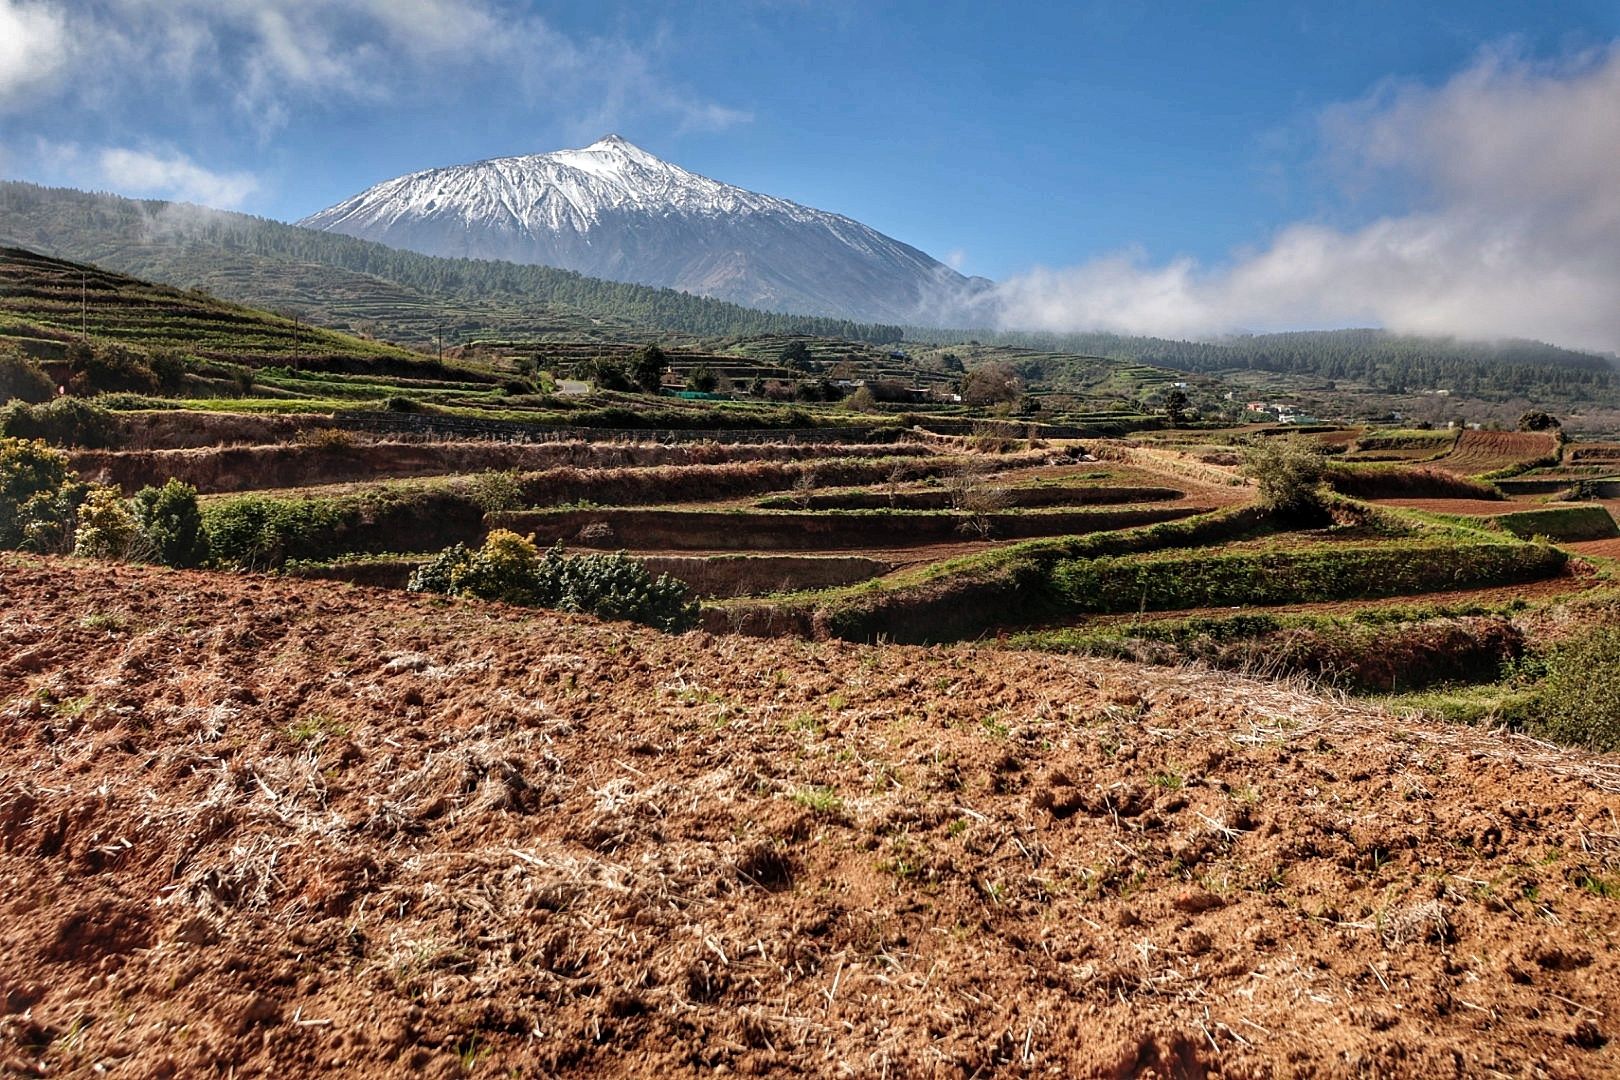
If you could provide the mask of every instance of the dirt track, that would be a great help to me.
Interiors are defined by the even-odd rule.
[[[10,556],[0,571],[0,1074],[103,1075],[686,1075],[715,1069],[831,1076],[1599,1076],[1619,1072],[1620,766],[1486,733],[1418,724],[1227,676],[971,648],[926,649],[663,635],[576,619],[307,582],[211,576]]]

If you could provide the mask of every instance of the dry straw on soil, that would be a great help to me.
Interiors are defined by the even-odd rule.
[[[524,611],[293,581],[163,572],[11,557],[0,568],[0,1069],[56,1075],[401,1075],[684,1075],[713,1072],[825,1075],[1491,1076],[1613,1074],[1620,915],[1620,771],[1613,762],[1487,731],[1444,728],[1304,691],[1213,674],[964,647],[927,649],[659,634]]]

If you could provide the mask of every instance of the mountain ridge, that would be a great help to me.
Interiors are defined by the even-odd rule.
[[[584,147],[427,169],[386,180],[296,223],[302,227],[340,233],[430,255],[489,259],[551,266],[602,278],[677,289],[756,308],[877,321],[914,320],[972,290],[975,283],[919,250],[845,216],[714,180],[657,157],[615,134]]]

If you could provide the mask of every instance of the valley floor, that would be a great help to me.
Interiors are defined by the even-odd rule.
[[[587,619],[312,581],[174,572],[53,558],[1,556],[0,587],[0,1072],[24,1075],[686,1075],[708,1072],[876,1076],[1593,1076],[1620,1073],[1620,763],[1510,736],[1422,721],[1229,675],[970,646],[924,648],[660,633]]]

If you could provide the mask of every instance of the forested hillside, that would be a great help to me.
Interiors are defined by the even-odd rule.
[[[1184,371],[1217,372],[1250,369],[1356,383],[1393,394],[1443,389],[1462,395],[1506,395],[1565,400],[1606,400],[1620,390],[1620,369],[1608,358],[1531,341],[1479,342],[1399,335],[1373,329],[1295,332],[1235,337],[1213,342],[1182,341],[1101,333],[1063,334],[981,331],[947,331],[907,328],[911,339],[947,343],[970,337],[986,343],[1130,360]]]
[[[707,337],[773,333],[800,334],[882,343],[900,340],[900,327],[758,311],[673,290],[605,281],[547,267],[425,256],[335,234],[317,232],[243,214],[14,182],[0,182],[0,240],[180,287],[206,289],[222,297],[258,305],[289,308],[317,321],[407,341],[427,341],[443,331],[462,340],[483,334],[559,334],[613,338],[647,336],[660,332]]]

